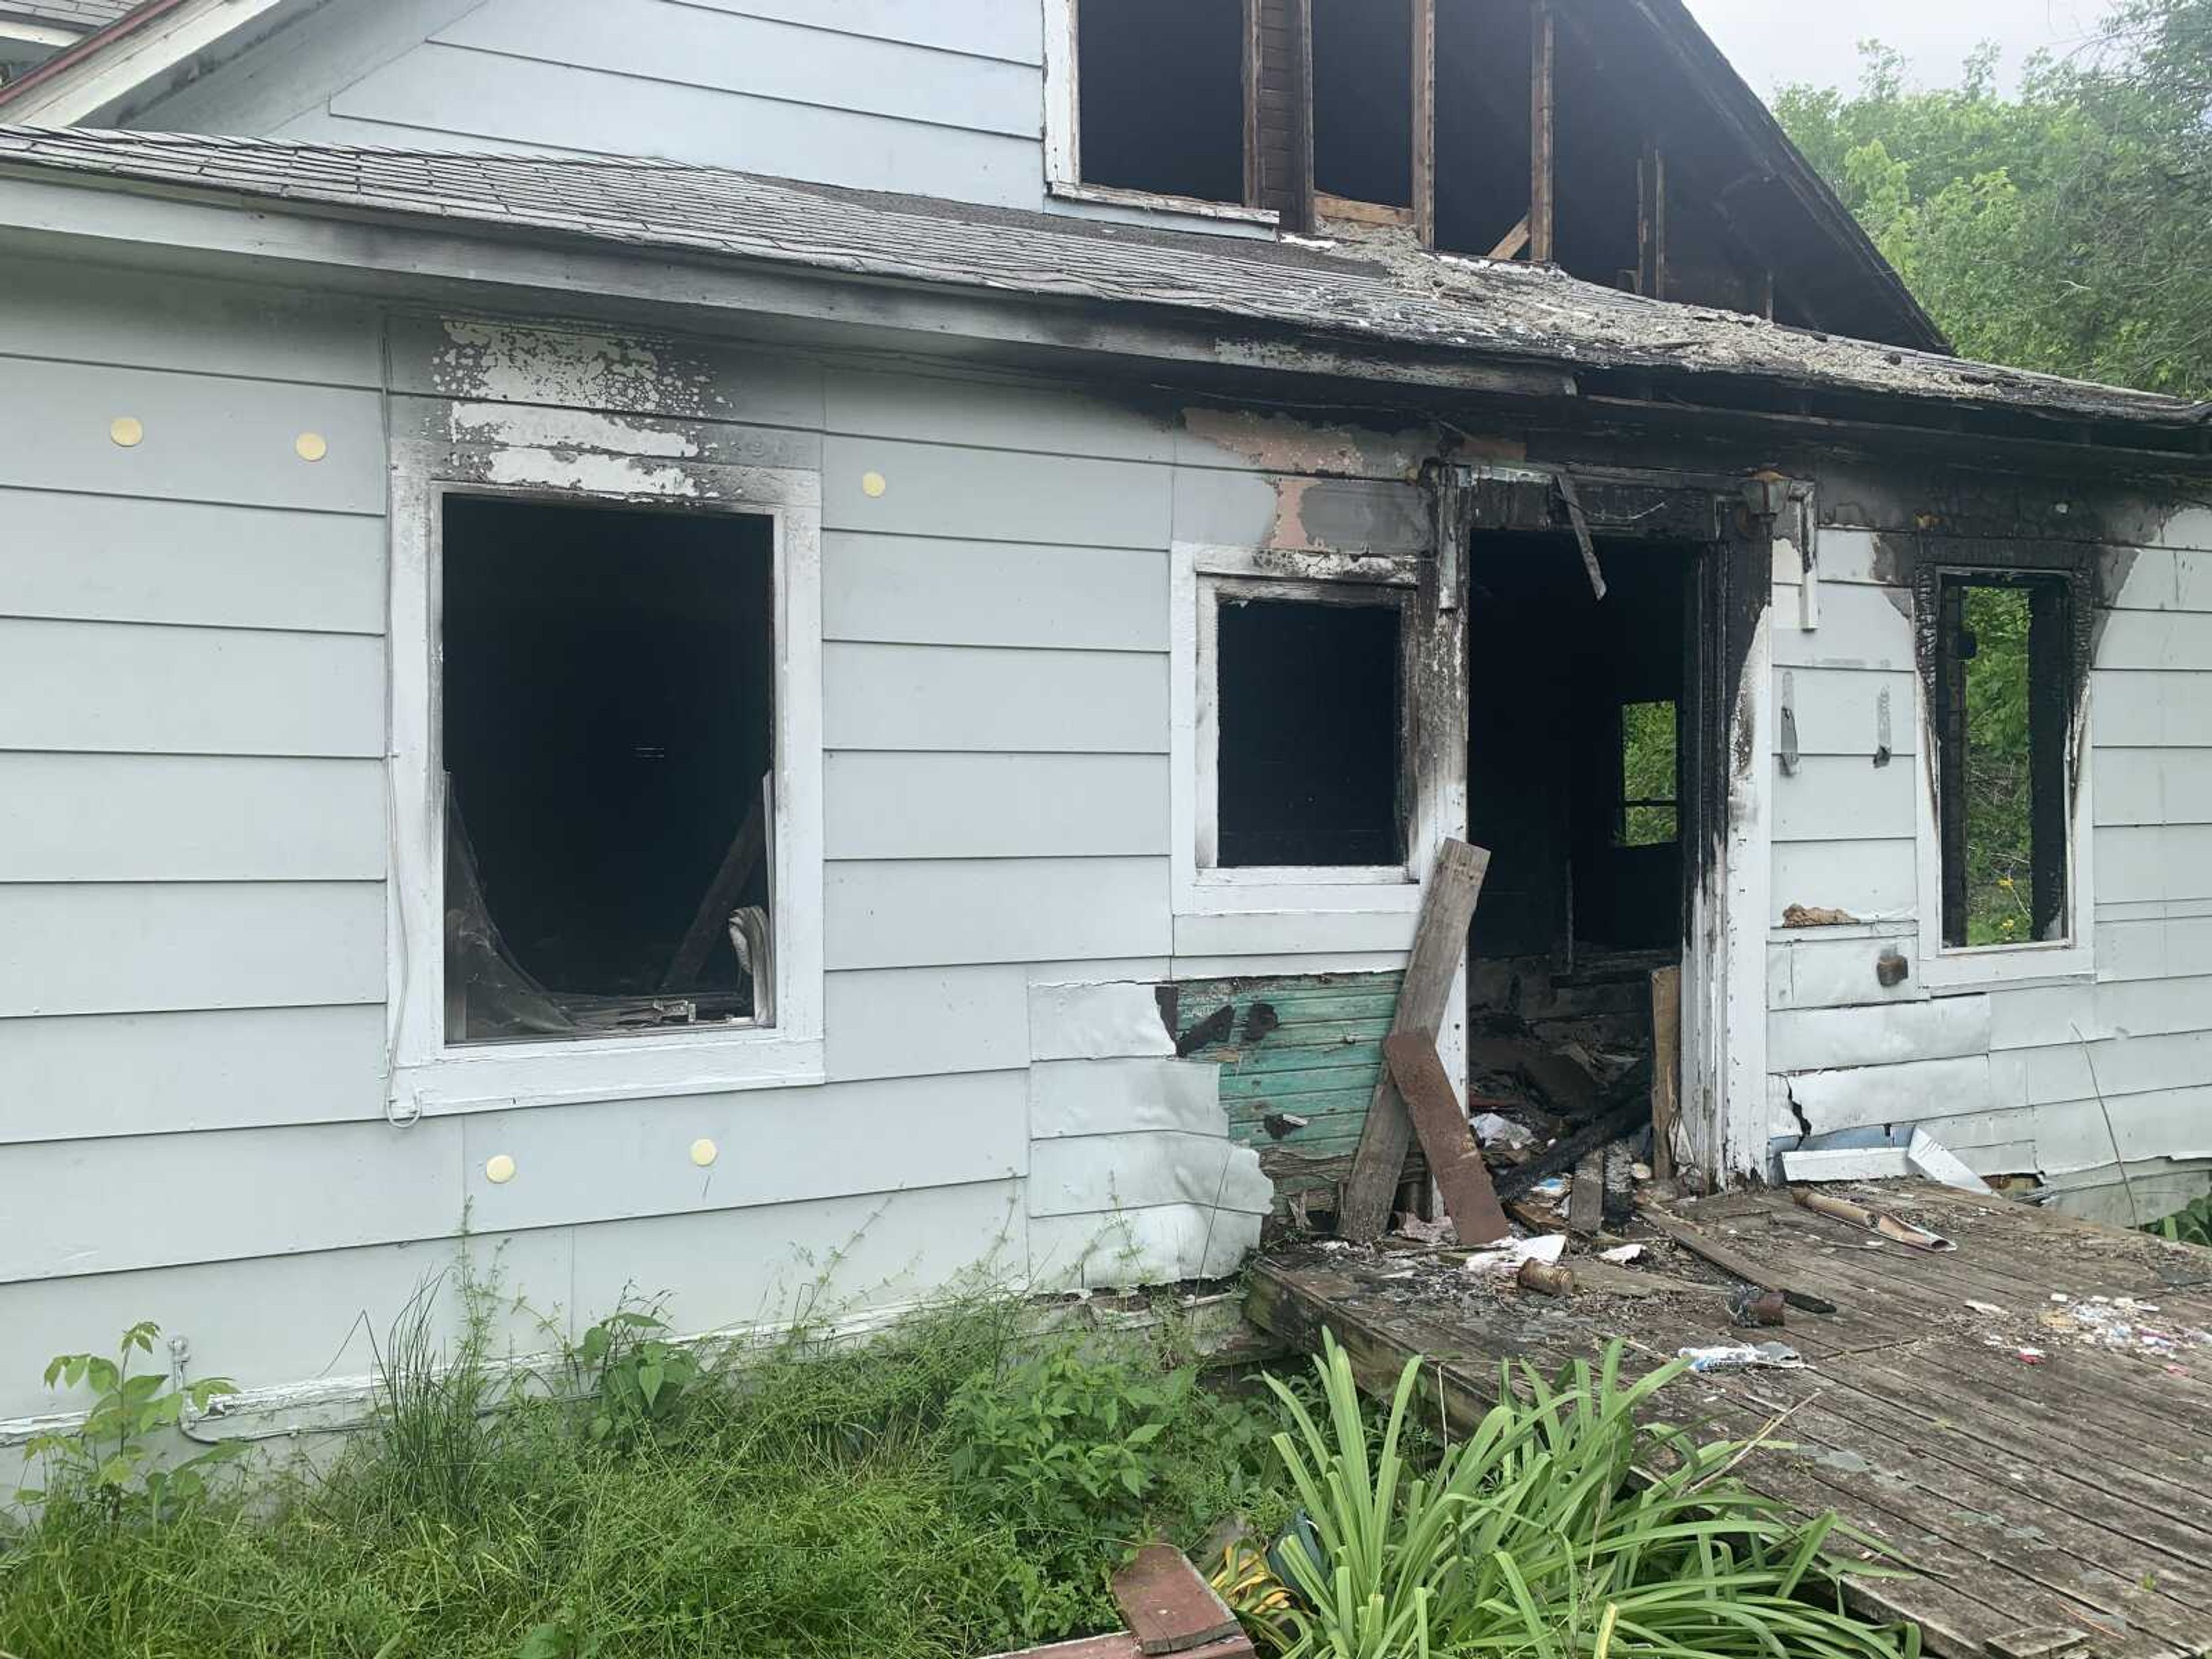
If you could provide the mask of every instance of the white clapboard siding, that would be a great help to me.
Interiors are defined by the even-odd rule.
[[[1039,1140],[1164,1131],[1225,1139],[1229,1133],[1228,1120],[1219,1103],[1220,1068],[1217,1064],[1158,1058],[1041,1062],[1030,1073],[1031,1134]]]
[[[1917,844],[1911,838],[1903,839],[1777,843],[1774,849],[1773,916],[1778,924],[1789,906],[1841,910],[1862,920],[1897,918],[1914,912],[1917,892]]]
[[[1976,994],[1885,1006],[1787,1011],[1769,1016],[1768,1063],[1776,1072],[1789,1073],[1896,1064],[1913,1060],[1949,1059],[1987,1053],[1990,1048],[1991,1017],[1990,998]]]
[[[2195,1030],[2154,1036],[2075,1039],[2070,1031],[2054,1034],[2055,1042],[2036,1048],[2000,1051],[1992,1056],[1997,1089],[2030,1105],[2101,1096],[2109,1098],[2152,1093],[2181,1085],[2212,1080],[2212,1031]]]
[[[1789,1096],[1816,1135],[1856,1128],[1923,1123],[1945,1115],[1989,1110],[1990,1103],[1990,1067],[1986,1055],[1796,1074],[1786,1079]]]
[[[427,1119],[401,1128],[385,1121],[50,1143],[11,1147],[0,1161],[0,1210],[13,1224],[0,1232],[0,1281],[82,1275],[450,1237],[461,1224],[465,1197],[459,1120]]]
[[[193,1376],[225,1376],[247,1389],[274,1388],[316,1379],[369,1379],[377,1370],[377,1352],[410,1297],[444,1275],[430,1299],[433,1333],[449,1344],[460,1336],[465,1311],[457,1283],[463,1247],[453,1239],[441,1239],[29,1281],[8,1285],[0,1327],[0,1418],[83,1408],[82,1391],[46,1390],[40,1381],[49,1352],[112,1351],[117,1333],[155,1313],[167,1334],[189,1342]],[[478,1271],[497,1260],[503,1284],[530,1299],[520,1309],[501,1297],[486,1298],[495,1352],[528,1354],[550,1346],[541,1321],[552,1316],[565,1334],[573,1233],[563,1228],[523,1235],[475,1234],[466,1248]]]
[[[825,765],[827,855],[830,860],[1161,854],[1170,851],[1169,765],[1165,757],[1145,755],[933,754],[873,751],[830,754]]]
[[[595,1103],[474,1115],[465,1120],[464,1158],[472,1224],[505,1230],[742,1207],[939,1185],[1010,1180],[1024,1174],[1028,1160],[1026,1081],[1018,1073],[870,1082],[670,1100]],[[495,1184],[485,1173],[489,1161],[501,1155],[514,1160],[513,1179]],[[701,1139],[713,1140],[720,1156],[707,1168],[695,1163],[694,1148]]]
[[[2099,981],[2129,981],[2212,975],[2212,917],[2194,917],[2099,921],[2094,927],[2095,957]]]
[[[2090,707],[2093,742],[2099,747],[2212,747],[2212,673],[2198,671],[2099,670],[2092,672]]]
[[[919,7],[910,0],[688,0],[691,3],[734,14],[805,23],[820,29],[1033,65],[1042,64],[1042,12],[1030,5],[999,3],[999,0],[958,0]]]
[[[1169,657],[1117,652],[1057,652],[836,643],[823,647],[824,743],[832,750],[1165,754],[1169,748]]]
[[[1916,769],[1909,758],[1877,768],[1866,757],[1813,756],[1803,758],[1795,775],[1784,773],[1778,759],[1773,774],[1773,839],[1778,842],[1911,840],[1916,830]]]
[[[386,619],[385,524],[376,518],[14,489],[0,490],[0,617],[196,624],[216,627],[381,635]]]
[[[2212,1157],[2212,1085],[2199,1084],[2129,1097],[2122,1103],[2090,1098],[2038,1103],[2028,1116],[2040,1168],[2050,1174],[2066,1175],[2107,1168],[2118,1158],[2129,1161]],[[2171,1210],[2150,1210],[2145,1218],[2154,1218]]]
[[[383,431],[379,396],[370,391],[23,359],[9,363],[7,396],[0,400],[0,486],[364,514],[381,511],[385,482]],[[305,433],[319,434],[328,447],[324,459],[308,463],[295,449]],[[138,422],[143,436],[130,447],[114,441],[112,423],[125,418]]]
[[[1805,757],[1849,757],[1870,768],[1883,740],[1882,705],[1886,696],[1888,708],[1887,738],[1894,766],[1911,773],[1910,757],[1918,753],[1920,730],[1916,675],[1911,672],[1818,667],[1778,671],[1773,681],[1778,723],[1776,742],[1779,748],[1778,714],[1785,701],[1794,712],[1799,753]]]
[[[1882,986],[1877,970],[1882,955],[1894,950],[1911,963],[1917,952],[1917,934],[1909,937],[1869,937],[1855,933],[1846,937],[1824,937],[1825,930],[1807,930],[1804,935],[1770,944],[1770,1007],[1777,1011],[1833,1009],[1917,1002],[1927,999],[1930,992],[1915,970],[1893,988]]]
[[[315,757],[379,757],[386,751],[384,642],[367,636],[0,618],[0,749]]]
[[[1165,954],[1170,947],[1168,908],[1169,861],[1164,858],[986,860],[832,864],[824,872],[827,964],[833,969],[991,963],[1021,963]]]
[[[576,1332],[620,1306],[665,1296],[663,1316],[678,1332],[695,1333],[749,1327],[781,1328],[824,1316],[849,1320],[878,1308],[914,1304],[954,1284],[981,1287],[1018,1284],[1025,1273],[1026,1242],[1019,1181],[1000,1181],[930,1187],[758,1206],[597,1223],[556,1231],[574,1240],[574,1282],[556,1291]],[[527,1294],[519,1273],[508,1280]]]
[[[1914,631],[1909,615],[1911,599],[1906,590],[1839,584],[1822,586],[1820,626],[1813,630],[1779,625],[1772,632],[1777,667],[1794,670],[1818,666],[1910,672],[1917,667]]]
[[[2160,611],[2195,608],[2182,603],[2181,560],[2203,556],[2165,548],[2118,550],[2106,556],[2100,603],[2113,610]]]
[[[2212,898],[2212,825],[2193,824],[2103,828],[2096,836],[2096,898],[2100,905]]]
[[[1164,549],[1169,545],[1170,470],[1163,465],[859,437],[832,436],[823,449],[823,520],[825,530],[878,532],[1036,544]],[[871,477],[882,486],[878,495],[867,493]]]
[[[2000,1049],[2038,1048],[2075,1042],[2074,1026],[2087,1038],[2155,1036],[2212,1029],[2212,975],[2200,975],[1996,990],[1992,993],[1991,1047]]]
[[[0,1144],[379,1119],[386,1109],[386,1014],[381,1006],[365,1002],[351,1006],[0,1019]]]
[[[641,154],[828,184],[1009,205],[1036,205],[1041,153],[1039,139],[892,118],[851,110],[811,105],[432,43],[385,64],[331,95],[325,107],[335,117],[504,145],[562,148],[618,155]]]
[[[1027,999],[1030,1056],[1038,1061],[1164,1058],[1176,1054],[1175,1040],[1162,1016],[1153,984],[1139,982],[1045,982],[1032,978]],[[1091,971],[1101,975],[1105,964]]]
[[[1264,1216],[1273,1206],[1273,1185],[1260,1170],[1257,1152],[1222,1138],[1156,1130],[1100,1137],[1041,1139],[1032,1147],[1029,1199],[1032,1216],[1090,1214],[1177,1203]]]
[[[939,53],[922,73],[915,52],[905,45],[703,8],[667,5],[658,0],[490,0],[437,33],[437,44],[551,62],[653,83],[741,94],[780,103],[847,111],[915,123],[1036,138],[1041,136],[1042,112],[1034,69],[994,60]]]
[[[1354,955],[1377,956],[1411,951],[1417,915],[1411,908],[1389,910],[1358,909],[1275,911],[1214,915],[1180,914],[1174,921],[1174,948],[1179,975],[1196,972],[1185,959],[1197,957],[1328,957],[1334,971],[1354,970],[1334,959]]]
[[[1431,550],[1434,542],[1433,517],[1425,495],[1417,486],[1401,481],[1263,474],[1238,470],[1206,470],[1186,465],[1176,470],[1174,486],[1174,534],[1178,542],[1235,547],[1264,546],[1308,550],[1415,556]],[[1474,575],[1480,580],[1480,553]]]
[[[378,318],[372,307],[331,294],[308,295],[167,275],[153,282],[141,270],[102,268],[85,262],[21,261],[0,259],[0,291],[8,296],[0,311],[0,356],[373,389],[382,385]]]
[[[381,880],[386,872],[386,781],[376,761],[223,757],[0,752],[0,881]]]
[[[1089,549],[836,532],[825,536],[823,549],[823,631],[829,640],[969,646],[1044,647],[1080,650],[1165,653],[1169,648],[1169,556],[1154,550]]]
[[[163,884],[0,884],[0,1017],[315,1006],[381,1001],[386,994],[386,892],[381,882],[207,883]]]
[[[2212,667],[2212,616],[2200,612],[2118,611],[2105,615],[2096,648],[2096,665],[2104,670],[2168,670],[2202,671]]]
[[[2099,827],[2212,823],[2212,749],[2146,749],[2106,747],[2094,751],[2095,814]]]
[[[1134,461],[1170,462],[1176,459],[1176,434],[1164,416],[1066,386],[1045,386],[999,380],[896,374],[830,368],[824,376],[824,415],[827,431],[842,436],[897,439],[1016,451],[1050,457],[1085,457]]]
[[[827,1073],[832,1081],[1024,1069],[1029,1060],[1027,974],[1021,966],[987,965],[951,968],[932,967],[832,973],[825,977]]]
[[[1036,1290],[1118,1289],[1231,1276],[1259,1245],[1264,1218],[1194,1203],[1121,1209],[1103,1213],[1030,1218],[1029,1230],[1032,1286]]]

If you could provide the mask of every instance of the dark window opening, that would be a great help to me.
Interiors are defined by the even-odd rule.
[[[1404,862],[1402,617],[1396,605],[1223,599],[1217,628],[1217,862],[1223,866],[1384,867]]]
[[[1249,52],[1244,0],[1087,0],[1078,15],[1081,175],[1085,183],[1226,203],[1242,203],[1245,194],[1245,61]]]
[[[1936,588],[1940,629],[1935,678],[1944,940],[1948,946],[1974,948],[2061,940],[2068,933],[2069,741],[2072,594],[2063,577],[1975,573],[1941,575]]]
[[[1436,243],[1443,250],[1486,257],[1509,243],[1509,234],[1528,220],[1531,209],[1531,9],[1527,4],[1496,0],[1439,0],[1436,12],[1437,83],[1435,120]]]
[[[1405,208],[1413,205],[1413,11],[1411,0],[1312,0],[1312,119],[1315,185],[1322,192],[1349,200]]]
[[[773,1021],[773,975],[768,850],[774,744],[773,527],[766,518],[588,508],[454,496],[443,512],[442,739],[448,799],[445,890],[447,1036],[453,1042],[582,1036],[709,1022]]]
[[[1680,742],[1677,706],[1673,701],[1630,703],[1620,710],[1620,801],[1616,844],[1625,848],[1672,846],[1679,838],[1678,754]]]
[[[1696,552],[1681,545],[1632,538],[1596,544],[1609,592],[1599,601],[1571,535],[1478,533],[1470,541],[1468,766],[1470,838],[1493,854],[1474,925],[1473,950],[1485,961],[1541,958],[1577,968],[1638,953],[1678,954],[1685,934],[1684,802],[1693,799],[1698,760],[1681,739],[1679,710],[1685,706]]]

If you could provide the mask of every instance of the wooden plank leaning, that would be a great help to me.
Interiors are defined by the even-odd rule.
[[[1460,1242],[1468,1245],[1491,1244],[1511,1237],[1511,1230],[1473,1133],[1468,1115],[1431,1036],[1407,1031],[1389,1036],[1384,1043],[1386,1066],[1406,1105],[1431,1171],[1435,1177]]]
[[[1429,872],[1410,959],[1400,994],[1392,1033],[1417,1033],[1434,1040],[1443,1026],[1491,854],[1461,841],[1447,841]],[[1395,1082],[1385,1066],[1376,1085],[1339,1213],[1339,1236],[1356,1241],[1372,1241],[1385,1231],[1414,1134],[1413,1122]]]

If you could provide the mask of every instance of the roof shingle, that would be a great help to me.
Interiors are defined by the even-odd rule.
[[[1218,319],[1224,328],[1255,324],[1528,362],[1695,374],[2171,427],[2201,423],[2212,410],[2179,400],[1790,329],[1732,313],[1641,298],[1541,268],[1425,255],[1382,258],[1324,245],[1224,239],[795,183],[663,160],[445,152],[214,137],[0,126],[0,166],[282,200],[296,206],[446,220],[652,250],[731,258],[839,274],[1182,311]]]

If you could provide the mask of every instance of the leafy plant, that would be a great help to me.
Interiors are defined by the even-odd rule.
[[[1700,1443],[1682,1431],[1638,1420],[1681,1367],[1666,1366],[1633,1382],[1623,1379],[1621,1345],[1549,1384],[1530,1367],[1503,1373],[1498,1402],[1469,1438],[1449,1448],[1431,1476],[1408,1480],[1401,1444],[1422,1361],[1407,1364],[1378,1443],[1371,1446],[1348,1360],[1331,1336],[1321,1361],[1328,1428],[1284,1393],[1295,1431],[1279,1437],[1279,1449],[1312,1524],[1310,1542],[1295,1532],[1279,1553],[1301,1601],[1292,1613],[1291,1659],[1404,1659],[1440,1652],[1569,1659],[1603,1646],[1677,1656],[1820,1656],[1822,1659],[1917,1659],[1917,1631],[1874,1628],[1844,1609],[1838,1568],[1823,1552],[1839,1533],[1832,1518],[1801,1524],[1732,1478],[1753,1443]],[[1885,1565],[1853,1563],[1860,1577],[1894,1571]]]
[[[2193,1201],[2177,1212],[2145,1224],[2141,1230],[2172,1242],[2186,1243],[2201,1247],[2212,1247],[2212,1194]]]
[[[235,1442],[219,1443],[178,1463],[155,1463],[156,1437],[181,1425],[186,1409],[204,1414],[215,1399],[238,1392],[227,1378],[204,1378],[180,1390],[160,1370],[131,1375],[134,1354],[151,1355],[161,1328],[143,1321],[123,1333],[114,1359],[87,1352],[56,1356],[43,1374],[46,1387],[90,1388],[95,1398],[84,1421],[73,1429],[41,1433],[28,1443],[25,1459],[45,1459],[46,1486],[17,1490],[17,1502],[37,1505],[52,1493],[88,1498],[113,1526],[130,1515],[161,1521],[204,1495],[213,1468],[240,1455],[246,1448]]]
[[[702,1367],[694,1349],[667,1339],[668,1325],[658,1314],[623,1309],[589,1327],[570,1355],[571,1368],[591,1407],[585,1431],[594,1443],[629,1446],[675,1423],[702,1377]]]

